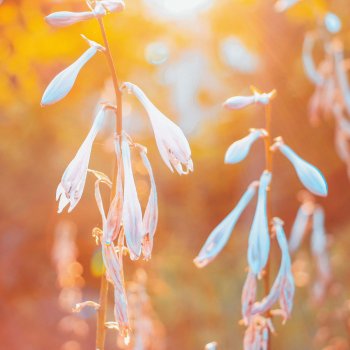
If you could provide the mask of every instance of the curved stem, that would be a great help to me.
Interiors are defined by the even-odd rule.
[[[97,18],[103,39],[105,48],[106,49],[104,52],[106,56],[112,78],[114,88],[116,97],[117,104],[116,119],[116,132],[118,136],[122,134],[122,94],[120,89],[119,82],[111,52],[107,36],[102,18]],[[104,273],[101,279],[100,296],[99,301],[100,307],[98,311],[97,323],[96,338],[96,350],[105,350],[106,327],[105,326],[107,309],[108,297],[108,281]],[[116,175],[118,170],[117,167],[117,161],[115,161],[114,169],[113,174],[113,181],[110,201],[111,203],[113,199],[116,191]]]
[[[272,172],[273,158],[273,154],[270,148],[272,143],[271,130],[271,120],[272,122],[271,113],[271,107],[270,103],[265,106],[265,128],[267,132],[267,136],[264,138],[265,148],[265,167],[267,171]],[[265,295],[268,295],[270,290],[270,258],[269,258],[266,265],[265,269],[264,280],[264,289]],[[272,216],[271,213],[271,201],[270,197],[271,185],[270,186],[267,195],[267,210],[268,222],[270,226]],[[269,335],[268,341],[268,345],[267,350],[271,350],[271,336]],[[270,317],[269,313],[267,316]]]

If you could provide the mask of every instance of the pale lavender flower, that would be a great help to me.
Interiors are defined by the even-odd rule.
[[[123,0],[102,0],[98,1],[98,4],[102,5],[108,12],[120,12],[124,10],[125,8],[125,4]]]
[[[333,34],[337,33],[341,30],[342,24],[339,18],[336,14],[329,12],[324,16],[324,24],[326,28],[328,31],[329,32]]]
[[[242,314],[245,325],[248,325],[252,312],[252,308],[256,300],[257,288],[257,280],[255,274],[250,271],[249,271],[243,288],[241,300],[242,308]]]
[[[312,52],[315,42],[315,34],[313,33],[307,33],[305,36],[303,45],[302,58],[305,71],[307,76],[310,80],[310,81],[316,85],[322,85],[324,82],[324,76],[320,75],[315,65],[314,60],[312,56]]]
[[[249,325],[245,332],[244,338],[243,342],[244,350],[267,350],[268,346],[269,332],[275,333],[274,327],[273,327],[271,319],[266,318],[260,315],[256,315],[252,320]]]
[[[313,214],[313,222],[311,240],[311,249],[314,255],[319,255],[323,253],[326,249],[327,242],[327,238],[325,230],[325,218],[324,211],[321,206],[317,206]]]
[[[193,163],[191,157],[191,152],[189,144],[184,134],[180,128],[155,107],[142,90],[137,85],[127,82],[122,85],[130,92],[135,95],[146,110],[150,119],[153,129],[158,149],[163,160],[173,173],[173,168],[180,174],[187,174],[191,171],[193,171]]]
[[[151,256],[153,245],[153,241],[158,221],[158,208],[157,191],[152,169],[151,165],[147,156],[147,149],[140,145],[136,145],[139,151],[144,165],[149,175],[151,186],[150,192],[147,205],[144,213],[143,220],[144,234],[142,242],[142,252],[145,259],[147,260],[151,258]]]
[[[140,257],[142,246],[142,239],[144,235],[144,230],[142,222],[142,213],[140,203],[138,197],[134,179],[131,161],[130,147],[127,139],[125,135],[123,135],[122,140],[122,147],[121,145],[124,177],[124,195],[122,217],[126,241],[128,247],[130,252],[130,257],[133,261]]]
[[[201,249],[198,255],[194,260],[195,265],[200,268],[204,267],[212,261],[221,251],[226,244],[238,219],[255,194],[258,184],[259,183],[255,181],[249,185],[247,190],[242,197],[236,206],[218,226],[212,231],[207,240]]]
[[[102,46],[88,39],[83,36],[90,46],[88,50],[71,65],[57,75],[50,83],[46,89],[43,95],[41,102],[42,106],[53,104],[64,98],[71,90],[80,71],[85,64],[99,51],[103,51],[104,49]]]
[[[253,143],[259,139],[267,136],[266,130],[262,129],[251,129],[249,135],[235,142],[230,146],[226,152],[225,157],[225,163],[234,164],[239,162],[246,158],[248,154]]]
[[[67,26],[83,21],[91,19],[95,17],[95,15],[92,11],[78,12],[63,11],[59,11],[51,14],[46,17],[45,19],[48,24],[52,26],[59,27],[63,27]]]
[[[78,203],[83,193],[86,179],[92,146],[97,134],[102,128],[105,117],[105,113],[108,106],[102,106],[96,116],[92,126],[86,138],[80,147],[76,155],[66,169],[58,186],[56,193],[56,198],[59,202],[58,212],[60,213],[66,205],[70,204],[68,212],[71,212]]]
[[[270,238],[267,217],[267,195],[268,187],[271,181],[272,174],[268,171],[264,171],[260,179],[257,205],[253,222],[250,232],[248,246],[248,262],[251,270],[254,274],[259,275],[267,262],[270,248]]]
[[[275,4],[275,10],[278,12],[282,12],[287,10],[299,2],[301,0],[278,0]]]
[[[283,221],[278,218],[273,218],[273,226],[282,255],[280,267],[278,274],[268,295],[260,302],[254,304],[251,311],[252,315],[257,314],[261,314],[271,309],[272,307],[278,300],[283,313],[284,321],[290,316],[292,310],[295,287],[294,280],[291,269],[291,262],[288,247],[288,243],[283,228]]]
[[[252,88],[253,92],[253,95],[249,96],[235,96],[230,98],[225,101],[223,105],[225,108],[234,110],[241,109],[253,104],[257,104],[266,105],[270,103],[271,99],[275,96],[276,92],[275,90],[270,91],[272,92],[266,93],[262,93],[258,92],[255,88]]]
[[[281,151],[292,164],[297,173],[299,179],[306,188],[311,192],[319,196],[327,196],[328,192],[328,187],[323,175],[317,168],[304,160],[297,155],[290,147],[286,145],[281,137],[275,138],[275,143],[270,149],[274,151],[277,149]]]

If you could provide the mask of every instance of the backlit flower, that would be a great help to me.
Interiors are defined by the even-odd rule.
[[[306,188],[311,192],[317,195],[322,196],[327,196],[328,192],[328,187],[326,182],[321,172],[314,166],[304,160],[297,155],[290,147],[286,145],[281,137],[275,138],[275,144],[271,148],[273,151],[277,149],[281,151],[292,164],[297,173],[299,179]]]
[[[68,212],[71,212],[78,203],[83,193],[86,179],[92,146],[97,134],[102,128],[105,117],[105,113],[108,106],[102,106],[96,116],[90,131],[75,156],[66,169],[56,192],[56,198],[59,202],[58,212],[61,213],[65,206],[69,204]]]
[[[211,233],[202,248],[198,255],[194,260],[197,267],[201,268],[205,266],[211,262],[220,252],[226,244],[238,219],[255,194],[259,182],[254,182],[249,185],[247,190],[242,197],[236,206],[227,216]]]
[[[323,253],[326,249],[327,242],[327,238],[325,228],[325,218],[324,211],[321,206],[317,206],[313,214],[313,222],[311,240],[311,248],[314,255],[318,255]]]
[[[249,324],[249,320],[251,316],[252,312],[251,311],[254,304],[256,300],[257,288],[257,280],[255,274],[250,271],[249,271],[243,288],[241,300],[242,308],[242,314],[244,323],[247,325]]]
[[[49,15],[45,18],[46,22],[52,26],[59,27],[63,27],[71,25],[79,22],[82,21],[88,20],[95,17],[95,14],[91,11],[80,12],[60,11],[61,12],[56,12]]]
[[[262,93],[258,92],[255,88],[252,88],[253,92],[253,95],[249,96],[235,96],[228,99],[223,104],[225,108],[230,109],[236,110],[237,109],[241,109],[253,104],[256,104],[267,105],[275,95],[277,91],[273,90],[268,93]]]
[[[278,0],[275,4],[275,10],[279,12],[282,12],[287,10],[293,6],[301,0]]]
[[[180,174],[186,174],[191,171],[193,171],[193,163],[191,157],[191,152],[189,144],[181,129],[161,112],[157,109],[140,88],[134,84],[127,82],[124,85],[130,93],[133,93],[144,107],[147,112],[151,122],[159,151],[163,160],[172,172],[173,168]]]
[[[251,129],[249,135],[235,142],[230,146],[226,152],[225,157],[225,163],[235,164],[245,159],[248,154],[253,143],[260,138],[267,136],[267,132],[263,129]]]
[[[257,275],[261,273],[267,262],[270,248],[270,238],[268,226],[267,213],[267,192],[272,176],[270,172],[264,171],[260,179],[257,205],[253,222],[250,232],[248,246],[248,262],[252,272]]]

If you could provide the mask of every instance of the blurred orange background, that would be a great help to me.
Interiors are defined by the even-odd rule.
[[[349,2],[345,0],[325,1],[305,1],[283,14],[275,13],[271,0],[201,0],[193,1],[127,0],[125,12],[108,16],[105,22],[120,79],[138,84],[161,110],[179,124],[188,136],[192,147],[195,173],[181,177],[171,174],[160,159],[146,115],[134,98],[126,97],[124,126],[135,140],[147,146],[158,188],[160,215],[152,261],[126,262],[126,277],[131,279],[136,268],[143,267],[148,273],[147,287],[155,310],[166,331],[166,349],[202,349],[207,342],[216,340],[222,349],[241,349],[243,329],[240,325],[240,296],[245,276],[247,239],[254,209],[251,205],[240,220],[225,251],[208,267],[198,271],[192,262],[211,230],[233,207],[249,183],[259,177],[264,165],[263,146],[255,145],[247,160],[235,166],[225,165],[223,159],[226,149],[233,141],[246,135],[250,127],[264,127],[263,109],[256,107],[237,112],[223,111],[222,102],[232,95],[249,94],[249,84],[266,91],[276,87],[278,94],[273,103],[273,135],[282,135],[288,145],[322,171],[329,183],[329,198],[319,201],[325,207],[327,232],[332,236],[331,257],[334,280],[325,303],[316,309],[310,301],[308,281],[297,289],[292,319],[283,327],[276,322],[278,336],[273,339],[273,349],[322,349],[335,342],[340,345],[333,349],[349,349],[350,320],[349,315],[349,267],[348,260],[350,219],[349,214],[350,189],[345,167],[336,155],[333,144],[333,125],[330,119],[316,128],[309,126],[306,107],[313,88],[302,71],[301,50],[304,33],[315,26],[314,12],[328,10],[338,13],[343,23],[342,38],[345,48],[350,48]],[[85,10],[84,1],[5,0],[0,7],[0,168],[1,185],[0,286],[0,349],[53,350],[94,349],[95,315],[91,313],[80,315],[88,326],[88,332],[63,331],[59,321],[68,314],[59,305],[59,289],[52,253],[57,225],[63,220],[74,223],[77,236],[78,262],[83,269],[80,284],[84,299],[98,299],[100,256],[90,232],[102,223],[94,201],[93,178],[89,178],[81,201],[73,213],[58,215],[55,192],[63,172],[88,132],[100,94],[108,85],[109,71],[102,55],[97,55],[83,69],[71,93],[62,102],[41,109],[40,102],[44,89],[55,75],[82,54],[87,47],[80,34],[98,42],[102,41],[97,22],[92,20],[61,29],[54,29],[45,24],[44,17],[52,12],[63,10]],[[272,188],[273,214],[284,219],[288,234],[299,204],[296,196],[301,186],[290,164],[280,156],[275,158]],[[90,167],[111,174],[113,167],[111,140],[113,124],[111,120],[94,145]],[[298,258],[306,261],[306,274],[313,274],[306,244]],[[140,195],[146,197],[144,174],[138,173]],[[116,348],[115,334],[108,333],[108,349]],[[272,257],[272,270],[277,271],[279,259]]]

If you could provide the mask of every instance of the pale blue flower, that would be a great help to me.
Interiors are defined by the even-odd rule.
[[[267,215],[267,195],[268,187],[270,183],[272,175],[269,171],[264,171],[260,179],[257,205],[253,222],[250,232],[248,246],[248,261],[251,271],[257,275],[260,275],[267,262],[270,248],[270,239]]]
[[[325,228],[325,218],[324,211],[321,206],[317,206],[313,214],[313,221],[311,239],[311,248],[314,255],[319,255],[325,252],[327,244],[327,238]]]
[[[255,194],[258,183],[254,182],[249,185],[247,190],[242,197],[236,206],[226,217],[211,233],[202,248],[198,255],[194,260],[197,267],[203,267],[210,263],[221,251],[223,249],[231,235],[233,229],[238,219]]]
[[[302,204],[299,208],[294,222],[291,231],[289,242],[289,248],[291,253],[295,252],[299,247],[306,232],[307,227],[310,217],[311,214],[309,210],[307,210],[307,202],[306,204]]]
[[[248,154],[253,143],[260,138],[265,137],[268,133],[263,129],[251,129],[249,135],[235,142],[230,146],[226,152],[225,157],[225,163],[235,164],[245,159]]]
[[[275,140],[275,144],[271,148],[272,150],[279,149],[293,165],[302,184],[311,192],[316,195],[321,196],[327,196],[328,192],[328,186],[324,177],[320,171],[314,166],[304,160],[295,153],[290,147],[286,145],[281,137],[280,137]]]
[[[324,17],[324,24],[326,28],[328,31],[329,32],[333,34],[338,33],[341,29],[342,25],[341,21],[337,15],[331,12],[327,12],[327,13]]]

